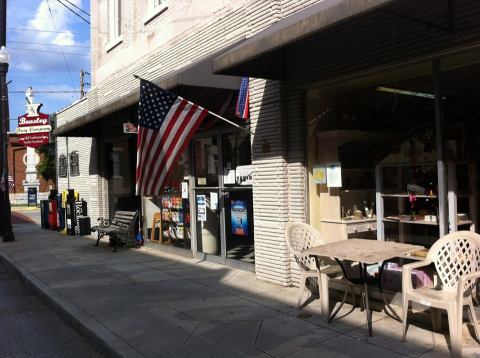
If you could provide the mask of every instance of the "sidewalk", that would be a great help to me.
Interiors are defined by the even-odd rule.
[[[89,338],[108,356],[143,357],[391,357],[448,357],[447,339],[444,335],[410,324],[406,343],[401,342],[401,324],[379,312],[374,312],[373,337],[365,341],[364,314],[357,309],[348,315],[349,307],[345,307],[340,316],[348,314],[329,325],[320,318],[317,301],[312,302],[303,312],[312,315],[304,319],[297,318],[298,313],[295,307],[297,288],[286,288],[256,280],[255,275],[215,264],[162,253],[157,250],[146,248],[138,250],[120,248],[116,254],[105,243],[95,248],[93,238],[74,238],[43,230],[32,223],[14,226],[16,241],[11,243],[0,243],[0,260],[9,270],[13,271],[71,325]],[[471,337],[465,324],[464,357],[480,357],[480,347]]]

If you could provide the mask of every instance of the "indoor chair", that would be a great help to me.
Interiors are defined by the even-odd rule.
[[[349,287],[346,281],[345,292],[342,303],[334,313],[329,318],[329,292],[328,288],[330,278],[341,276],[342,270],[336,262],[327,258],[321,260],[322,266],[318,270],[314,258],[302,255],[302,251],[306,250],[312,247],[321,245],[327,243],[322,238],[319,232],[310,225],[302,223],[288,223],[286,226],[286,240],[288,248],[298,265],[300,270],[300,285],[298,293],[297,308],[300,310],[302,306],[302,299],[307,280],[311,278],[316,278],[318,283],[318,291],[321,304],[321,314],[330,321],[334,318],[345,301],[347,293]],[[351,291],[353,296],[353,288]]]
[[[480,339],[480,330],[473,305],[472,294],[480,275],[480,235],[467,231],[459,231],[447,235],[441,238],[433,245],[424,261],[404,265],[402,271],[403,325],[403,336],[401,340],[405,341],[407,326],[407,316],[410,301],[417,302],[431,308],[433,329],[437,330],[441,320],[439,309],[447,310],[451,349],[454,356],[460,357],[462,348],[462,337],[463,307],[467,306],[470,312],[470,316],[477,338]],[[434,264],[442,285],[442,289],[424,288],[413,289],[411,277],[412,270],[432,264]]]

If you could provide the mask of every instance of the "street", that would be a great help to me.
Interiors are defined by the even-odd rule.
[[[59,317],[48,308],[24,286],[13,277],[0,265],[0,330],[2,337],[0,341],[0,357],[103,357],[91,347],[71,328]]]

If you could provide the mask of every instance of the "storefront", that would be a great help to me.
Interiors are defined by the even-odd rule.
[[[151,242],[160,244],[160,249],[182,253],[177,249],[184,249],[183,254],[189,255],[193,252],[197,257],[223,263],[239,266],[246,269],[254,270],[254,238],[252,190],[252,175],[250,137],[246,132],[217,123],[213,128],[200,131],[193,139],[189,149],[178,162],[162,195],[143,198],[143,210]]]
[[[267,159],[276,159],[284,184],[278,205],[286,208],[277,221],[267,213],[256,209],[256,220],[264,222],[257,230],[263,236],[270,233],[274,224],[291,221],[307,222],[316,227],[327,240],[344,240],[354,237],[411,242],[429,247],[440,237],[454,230],[478,230],[478,179],[476,168],[479,157],[476,138],[478,117],[475,79],[479,68],[480,25],[476,19],[480,11],[480,3],[463,0],[457,0],[442,4],[432,1],[399,0],[395,1],[324,1],[273,25],[214,60],[214,74],[251,75],[252,97],[263,105],[253,110],[256,133],[261,129],[268,141],[276,140],[267,127],[277,122],[282,123],[273,133],[282,140],[276,153]],[[292,282],[298,272],[294,260],[286,262]],[[263,199],[262,188],[254,187],[254,197]],[[265,163],[263,152],[254,150],[254,156]],[[275,112],[262,108],[265,102],[279,109]],[[265,267],[271,267],[270,257],[265,257]],[[283,233],[279,231],[278,245],[284,238]],[[298,170],[301,166],[304,176]]]
[[[470,58],[469,53],[459,57],[402,68],[379,75],[358,78],[354,81],[340,82],[325,87],[308,90],[306,94],[306,107],[308,130],[309,211],[311,224],[330,240],[338,240],[361,236],[374,239],[421,244],[428,248],[441,236],[448,232],[460,230],[478,230],[477,177],[476,169],[479,156],[475,131],[478,114],[475,108],[478,101],[469,78],[480,71],[480,64],[461,65],[462,58]],[[454,62],[460,67],[449,68]]]

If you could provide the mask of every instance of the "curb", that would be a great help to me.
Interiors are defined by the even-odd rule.
[[[108,357],[145,357],[143,354],[131,346],[89,315],[67,300],[53,289],[40,280],[33,274],[16,261],[0,251],[0,262],[8,272],[13,273],[23,284],[37,295],[44,303],[64,320],[69,325],[82,336],[86,338],[101,353]]]

